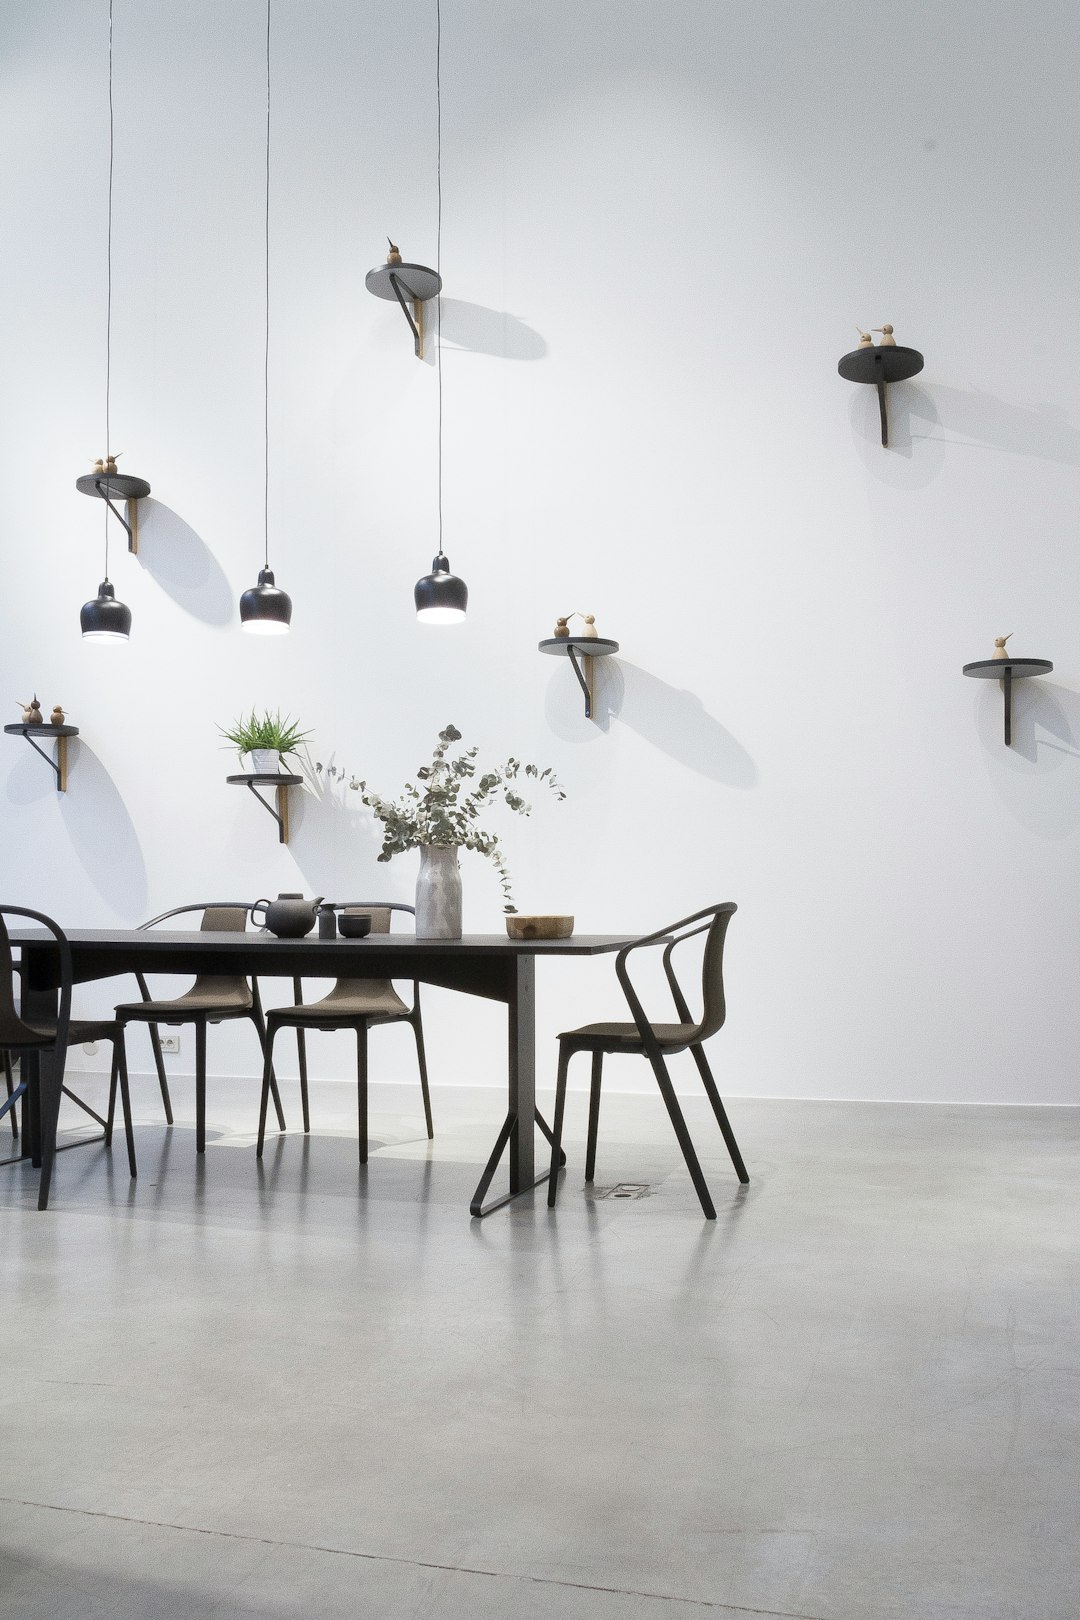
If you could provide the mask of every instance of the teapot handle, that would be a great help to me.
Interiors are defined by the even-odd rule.
[[[250,914],[253,925],[258,926],[266,927],[266,918],[265,914],[270,903],[269,899],[263,898],[253,903],[250,908]],[[261,924],[254,914],[260,908],[264,914]]]

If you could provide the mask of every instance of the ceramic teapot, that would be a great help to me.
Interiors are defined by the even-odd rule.
[[[256,915],[257,910],[264,913],[261,923],[268,931],[281,938],[298,938],[306,936],[315,926],[317,910],[324,897],[307,900],[299,893],[279,893],[277,900],[260,899],[251,906],[252,922],[260,926],[260,919]]]

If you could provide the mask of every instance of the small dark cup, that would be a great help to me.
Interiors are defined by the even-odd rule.
[[[338,931],[342,937],[357,939],[365,937],[371,932],[372,920],[371,914],[343,911],[338,916]]]

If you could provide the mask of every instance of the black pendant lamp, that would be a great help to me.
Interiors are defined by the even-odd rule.
[[[114,511],[132,538],[132,529],[114,506],[110,497],[114,494],[134,500],[150,492],[146,481],[117,475],[115,456],[107,448],[105,457],[97,463],[95,474],[76,480],[80,492],[94,495],[104,499],[104,577],[95,598],[85,603],[79,613],[83,640],[105,645],[128,642],[132,618],[130,609],[117,599],[108,575],[109,533],[109,513]],[[112,221],[114,134],[113,107],[113,4],[109,2],[108,66],[109,150],[107,225],[106,410],[106,447],[110,441],[112,254]]]
[[[438,551],[433,560],[431,572],[417,581],[414,590],[414,599],[418,621],[430,624],[448,624],[462,622],[467,614],[468,588],[464,581],[450,571],[449,561],[443,549],[442,475],[443,421],[441,319],[441,231],[442,209],[441,162],[442,127],[441,122],[441,3],[436,0],[437,39],[436,46],[437,156],[437,237],[436,274],[439,290],[436,295],[436,361],[438,401]]]
[[[292,614],[292,601],[288,594],[276,586],[274,574],[269,565],[268,546],[269,417],[268,410],[269,314],[269,251],[271,84],[270,57],[271,23],[271,0],[267,0],[266,11],[266,157],[265,180],[265,331],[264,354],[264,564],[259,574],[257,585],[246,590],[239,599],[241,626],[247,632],[264,635],[280,635],[288,632]]]
[[[107,578],[99,586],[98,596],[84,604],[80,612],[82,638],[104,643],[126,642],[130,635],[132,617],[130,609],[116,598],[114,587]]]

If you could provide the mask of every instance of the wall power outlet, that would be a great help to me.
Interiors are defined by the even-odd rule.
[[[162,1033],[160,1036],[160,1044],[163,1054],[171,1054],[176,1055],[180,1053],[180,1038],[179,1034],[171,1033]]]

